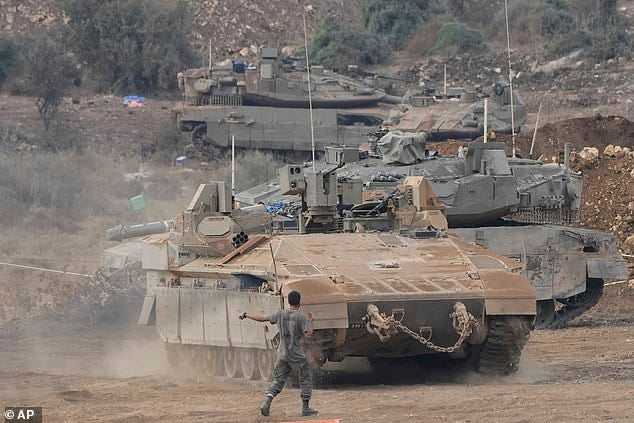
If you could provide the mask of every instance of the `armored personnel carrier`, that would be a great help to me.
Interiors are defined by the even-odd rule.
[[[442,353],[457,358],[470,356],[484,373],[506,374],[516,369],[535,314],[535,295],[518,262],[446,234],[445,210],[423,178],[407,178],[384,211],[354,209],[342,220],[329,220],[338,212],[337,179],[334,171],[308,172],[296,165],[283,168],[284,191],[300,194],[306,205],[299,230],[265,234],[261,231],[246,232],[234,218],[230,192],[223,182],[203,183],[186,209],[173,219],[169,234],[149,235],[143,240],[143,268],[146,272],[147,294],[138,323],[155,325],[165,344],[170,361],[176,366],[185,365],[205,374],[252,380],[271,379],[278,339],[277,326],[237,319],[244,310],[265,315],[286,306],[286,295],[294,289],[302,293],[302,309],[310,315],[315,330],[311,341],[305,347],[313,367],[354,355],[376,360],[386,357],[404,357]],[[346,200],[360,198],[360,190],[346,191]],[[390,221],[390,231],[375,231]]]
[[[424,176],[444,206],[451,231],[463,238],[523,263],[525,274],[533,284],[538,302],[536,328],[557,328],[565,326],[571,319],[582,314],[597,303],[602,294],[604,279],[622,279],[628,276],[627,266],[618,250],[618,239],[610,234],[594,230],[586,230],[562,225],[577,222],[580,213],[582,185],[580,175],[570,171],[566,152],[563,164],[545,164],[538,161],[507,157],[504,143],[471,143],[467,151],[457,158],[444,158],[431,155],[427,147],[425,134],[393,133],[384,136],[367,152],[360,153],[356,148],[328,148],[323,166],[343,160],[348,164],[337,173],[342,187],[350,181],[362,181],[365,201],[384,198],[407,176]],[[271,200],[297,201],[294,197],[283,199],[275,181],[235,195],[241,205]]]

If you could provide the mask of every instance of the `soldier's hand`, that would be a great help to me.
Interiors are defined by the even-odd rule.
[[[241,320],[245,319],[246,317],[247,319],[247,313],[245,312],[241,314],[237,317]]]

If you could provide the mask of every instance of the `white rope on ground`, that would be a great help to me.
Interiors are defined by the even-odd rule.
[[[94,278],[94,275],[83,274],[79,273],[62,271],[58,270],[49,269],[38,267],[22,265],[4,262],[0,262],[0,266],[1,265],[12,267],[22,268],[24,269],[35,270],[54,273],[68,275],[84,277],[90,278]]]
[[[620,284],[626,283],[630,282],[627,280],[624,280],[620,281],[613,282],[607,283],[605,283],[604,286],[608,286]]]

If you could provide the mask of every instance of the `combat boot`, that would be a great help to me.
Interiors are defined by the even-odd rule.
[[[270,408],[273,397],[273,396],[267,394],[267,395],[262,403],[260,407],[261,414],[264,416],[269,416],[270,412]]]
[[[318,411],[309,407],[309,401],[307,400],[303,400],[303,404],[301,416],[310,416],[317,415],[318,413]]]

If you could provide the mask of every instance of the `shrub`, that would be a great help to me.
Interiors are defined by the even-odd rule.
[[[542,34],[545,36],[550,36],[564,34],[572,32],[575,28],[576,24],[574,15],[569,10],[565,2],[561,0],[546,0],[544,4],[544,9],[542,17]]]
[[[14,69],[17,63],[18,59],[18,47],[16,41],[12,38],[1,36],[0,39],[0,84],[3,84],[9,75]]]
[[[381,36],[393,47],[397,48],[401,48],[406,45],[408,41],[415,32],[425,21],[429,2],[425,0],[402,0],[397,2],[390,0],[367,0],[364,12],[364,22],[368,32]]]
[[[631,38],[627,30],[627,22],[618,14],[615,0],[580,0],[576,1],[564,0],[547,0],[544,6],[544,11],[542,23],[542,33],[550,38],[545,47],[549,57],[559,57],[579,48],[584,48],[586,55],[594,60],[601,61],[627,54],[631,51]]]
[[[176,73],[192,64],[194,57],[189,40],[192,21],[187,2],[182,0],[176,2],[149,0],[63,0],[63,8],[68,20],[67,38],[80,59],[87,64],[89,70],[99,82],[102,89],[125,93],[132,91],[149,94],[176,89]]]
[[[36,102],[39,114],[47,132],[52,121],[56,117],[59,106],[63,97],[78,78],[79,74],[75,60],[56,36],[55,29],[32,37],[26,44],[24,55],[24,72],[26,83],[25,87],[28,93],[36,98]]]
[[[435,53],[451,47],[454,47],[461,51],[477,49],[482,47],[482,36],[479,31],[469,28],[461,22],[450,22],[443,25],[438,32],[434,43],[429,53]]]
[[[372,65],[383,63],[389,56],[389,47],[380,37],[375,34],[364,32],[358,32],[343,30],[341,29],[331,21],[325,21],[320,24],[310,45],[311,63],[319,64],[331,67],[338,67],[344,64],[351,64]]]

